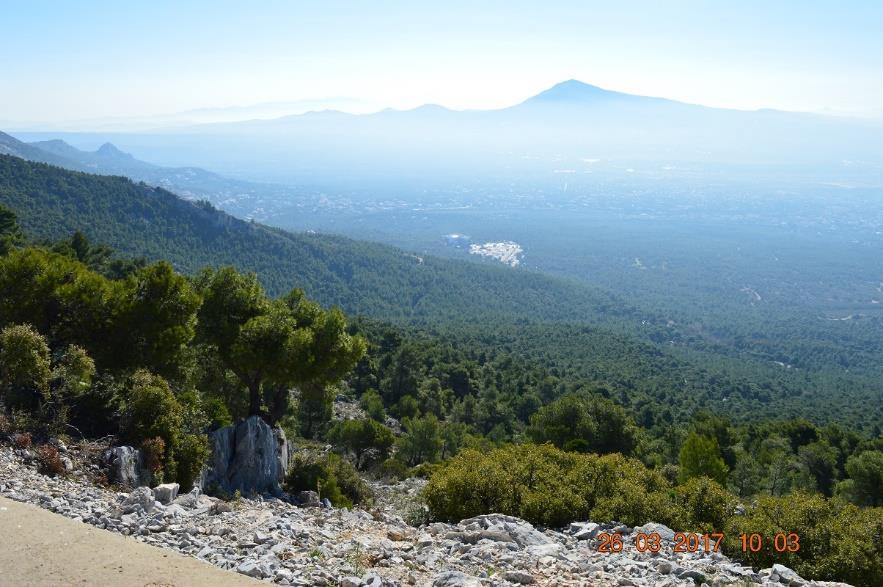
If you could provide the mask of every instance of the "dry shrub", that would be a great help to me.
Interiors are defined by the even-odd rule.
[[[43,445],[36,449],[38,464],[38,468],[41,473],[48,476],[57,476],[65,473],[65,468],[58,451],[57,448],[51,445]]]
[[[23,432],[25,433],[20,433],[13,436],[13,444],[15,448],[22,449],[29,449],[32,445],[32,438],[30,432]]]

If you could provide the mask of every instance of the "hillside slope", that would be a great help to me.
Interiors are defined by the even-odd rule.
[[[776,418],[796,414],[822,422],[839,420],[863,429],[880,422],[883,412],[880,402],[880,382],[847,373],[819,373],[780,370],[764,361],[742,360],[710,352],[695,352],[650,342],[641,332],[641,320],[654,320],[650,314],[625,305],[612,296],[585,286],[523,270],[413,255],[389,246],[317,234],[295,234],[234,218],[206,204],[184,200],[167,191],[121,178],[75,172],[0,154],[0,204],[13,209],[30,238],[53,240],[67,237],[76,230],[127,255],[170,260],[178,269],[191,274],[206,266],[229,265],[256,273],[271,294],[281,294],[297,286],[325,305],[339,305],[349,313],[416,327],[432,337],[440,335],[455,348],[469,347],[482,356],[504,348],[528,363],[542,365],[554,372],[612,387],[625,405],[669,406],[682,417],[702,408],[726,412],[738,420]]]
[[[264,219],[276,215],[280,209],[291,208],[294,194],[299,193],[297,189],[280,185],[249,182],[224,177],[197,167],[163,167],[139,160],[110,143],[106,143],[93,152],[78,149],[59,139],[43,140],[30,143],[24,142],[6,133],[0,132],[0,153],[14,156],[34,162],[46,163],[70,170],[103,175],[118,175],[127,177],[135,181],[167,189],[186,199],[210,201],[240,218]]]
[[[235,218],[204,203],[186,201],[169,192],[122,178],[74,172],[9,156],[0,156],[0,203],[14,210],[27,234],[39,239],[60,239],[79,229],[96,242],[106,243],[124,254],[171,261],[180,270],[191,273],[210,265],[229,265],[257,273],[270,293],[279,294],[298,286],[323,303],[339,305],[351,313],[386,319],[468,319],[491,316],[505,318],[528,316],[536,319],[594,321],[599,313],[621,313],[613,299],[584,287],[534,273],[412,255],[388,246],[316,234],[294,234]]]

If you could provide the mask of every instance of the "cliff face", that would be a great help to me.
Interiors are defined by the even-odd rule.
[[[520,519],[496,514],[476,517],[453,524],[409,525],[383,498],[373,512],[316,507],[299,507],[270,495],[228,503],[193,492],[179,496],[166,506],[149,498],[158,496],[145,486],[130,494],[118,493],[89,483],[85,472],[76,469],[64,478],[51,478],[38,473],[27,450],[0,449],[0,496],[32,503],[65,516],[148,543],[202,559],[221,568],[284,585],[340,585],[345,587],[419,585],[446,587],[492,585],[624,586],[679,585],[823,585],[800,578],[795,572],[779,565],[757,572],[715,552],[673,553],[670,529],[656,524],[633,529],[614,524],[575,523],[563,531],[541,530]],[[664,538],[659,553],[637,552],[636,536],[654,532]],[[622,552],[599,553],[600,533],[621,532]],[[386,491],[414,492],[413,481]]]

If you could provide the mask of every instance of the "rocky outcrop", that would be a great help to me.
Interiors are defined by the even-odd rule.
[[[219,429],[209,435],[209,443],[211,454],[202,482],[202,488],[207,492],[222,492],[231,494],[237,491],[245,495],[268,493],[274,495],[281,495],[281,484],[287,471],[289,456],[288,445],[283,431],[278,428],[271,428],[264,420],[257,416],[253,416],[236,424]]]
[[[152,476],[145,462],[144,456],[141,451],[130,446],[119,446],[105,450],[102,454],[101,461],[107,471],[108,481],[114,484],[126,487],[136,487],[149,485],[152,480]]]

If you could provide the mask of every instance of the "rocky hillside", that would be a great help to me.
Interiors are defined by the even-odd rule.
[[[652,523],[636,529],[614,524],[575,523],[562,530],[539,529],[519,519],[501,515],[486,515],[452,524],[408,525],[394,506],[382,506],[370,511],[294,505],[285,499],[265,498],[223,501],[194,492],[180,496],[166,487],[156,491],[143,486],[128,494],[95,485],[89,481],[97,466],[90,465],[79,450],[61,445],[62,460],[71,471],[66,477],[49,477],[37,472],[32,449],[0,447],[0,496],[35,504],[57,513],[153,545],[202,559],[219,567],[282,585],[338,585],[343,587],[417,585],[442,587],[496,585],[620,585],[836,585],[803,580],[788,568],[779,565],[755,572],[717,553],[672,553],[670,529]],[[660,553],[637,553],[634,543],[637,532],[659,532],[666,541]],[[597,535],[603,531],[622,532],[624,547],[621,553],[599,554]],[[415,492],[412,483],[385,491]]]

